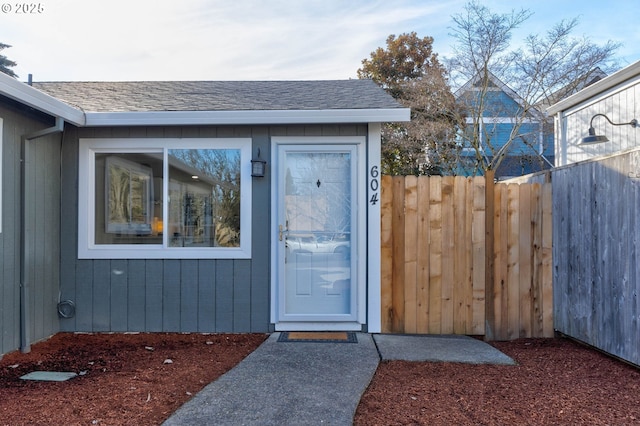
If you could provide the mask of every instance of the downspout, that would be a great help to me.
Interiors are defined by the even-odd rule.
[[[21,352],[26,353],[30,352],[30,331],[29,292],[29,284],[26,259],[28,252],[26,245],[27,240],[26,223],[26,181],[27,171],[26,163],[29,151],[29,142],[38,138],[57,133],[62,133],[64,126],[64,120],[60,117],[56,117],[54,126],[40,130],[31,134],[22,136],[21,140],[20,161],[20,240],[21,253],[20,262],[20,348]]]

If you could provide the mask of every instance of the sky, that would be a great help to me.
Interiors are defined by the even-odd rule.
[[[387,36],[415,31],[420,37],[434,37],[434,50],[443,59],[451,54],[451,16],[461,12],[468,0],[133,0],[42,0],[37,3],[20,3],[13,0],[0,0],[0,42],[13,46],[0,53],[19,64],[12,70],[25,82],[31,73],[35,81],[283,80],[319,80],[356,78],[361,62],[378,47],[385,47]],[[542,34],[563,19],[578,18],[580,23],[572,35],[587,38],[602,45],[609,40],[623,44],[616,54],[622,67],[640,60],[640,27],[637,23],[637,0],[562,0],[486,0],[480,2],[494,12],[507,13],[514,9],[527,9],[534,13],[514,34],[513,42],[517,43],[529,34]]]

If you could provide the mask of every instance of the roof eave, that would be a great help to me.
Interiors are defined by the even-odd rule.
[[[582,103],[636,76],[640,75],[640,61],[638,61],[615,73],[610,75],[595,83],[566,98],[547,108],[546,114],[553,115],[561,111],[567,110],[574,106]]]
[[[144,126],[215,125],[253,125],[286,124],[366,123],[383,122],[405,122],[410,121],[410,108],[389,108],[387,109],[342,109],[320,110],[251,110],[229,111],[164,111],[142,112],[87,112],[85,125],[93,127],[118,126]]]
[[[59,100],[26,84],[19,81],[7,75],[0,73],[0,94],[35,109],[55,117],[59,117],[70,123],[82,127],[85,123],[85,116],[83,112],[70,106]]]

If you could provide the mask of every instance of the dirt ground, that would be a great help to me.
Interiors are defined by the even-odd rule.
[[[572,424],[605,425],[640,424],[640,370],[566,339],[542,339],[495,343],[496,347],[517,361],[517,366],[478,366],[452,363],[386,362],[381,364],[356,413],[355,425],[495,425],[516,424],[521,425]],[[0,425],[158,425],[178,407],[208,383],[227,371],[257,347],[267,336],[263,334],[60,334],[33,346],[30,354],[10,353],[0,360]],[[20,380],[19,376],[37,370],[73,371],[81,375],[66,382],[37,382]]]

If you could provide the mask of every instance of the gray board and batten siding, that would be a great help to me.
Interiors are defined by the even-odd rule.
[[[272,332],[270,321],[270,275],[271,243],[270,238],[271,164],[264,178],[252,178],[252,254],[250,259],[178,259],[94,260],[77,258],[78,146],[79,138],[252,138],[252,153],[260,149],[262,158],[270,158],[272,136],[367,136],[367,124],[338,125],[136,127],[76,128],[70,125],[65,131],[63,144],[62,193],[61,289],[62,299],[73,300],[76,305],[76,317],[60,320],[61,331],[102,332],[111,331],[170,332]]]
[[[554,325],[558,331],[587,343],[634,364],[640,365],[640,251],[640,216],[637,211],[640,204],[640,150],[636,149],[628,152],[557,168],[552,175],[554,215],[553,237],[554,281]]]
[[[77,258],[78,144],[79,138],[172,138],[251,137],[253,154],[260,148],[262,158],[270,159],[271,136],[368,136],[367,124],[326,124],[274,125],[265,120],[262,125],[177,126],[127,127],[69,127],[65,134],[63,145],[62,198],[61,285],[62,299],[74,300],[76,307],[76,317],[60,320],[63,331],[159,331],[260,332],[270,331],[270,279],[271,243],[270,239],[271,165],[267,166],[267,176],[252,179],[252,254],[250,259],[234,260],[90,260]],[[373,82],[365,80],[342,81],[178,82],[60,82],[33,83],[35,87],[72,106],[80,107],[87,115],[87,120],[96,119],[118,120],[118,113],[149,117],[146,113],[164,112],[188,118],[201,113],[255,112],[282,111],[311,111],[338,110],[368,111],[403,108]],[[106,115],[97,117],[91,113]]]
[[[17,349],[21,342],[20,299],[21,261],[24,256],[25,271],[24,281],[27,285],[29,295],[26,310],[28,316],[27,325],[28,344],[48,337],[58,332],[57,304],[59,295],[60,187],[60,133],[46,136],[26,142],[25,211],[25,246],[21,246],[21,206],[20,163],[22,138],[53,125],[52,118],[0,96],[0,117],[2,121],[2,231],[0,241],[0,355]]]

